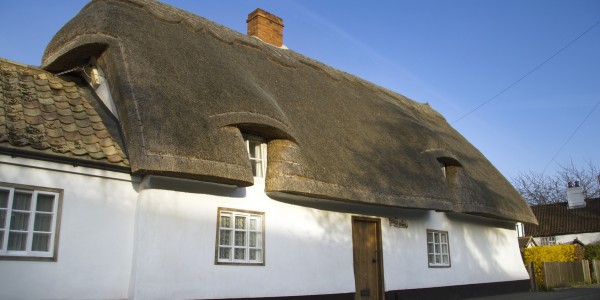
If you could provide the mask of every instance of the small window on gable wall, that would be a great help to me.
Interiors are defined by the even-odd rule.
[[[61,190],[0,183],[0,256],[4,259],[28,259],[55,260],[60,212]]]
[[[252,172],[254,177],[264,178],[266,173],[267,155],[267,149],[265,141],[259,137],[246,135],[244,138],[249,157],[252,167]]]

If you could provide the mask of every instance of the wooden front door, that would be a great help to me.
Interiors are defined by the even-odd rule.
[[[356,289],[355,300],[379,300],[384,298],[383,283],[381,240],[381,228],[379,219],[359,217],[352,217],[352,229],[353,247],[354,265],[355,285]]]

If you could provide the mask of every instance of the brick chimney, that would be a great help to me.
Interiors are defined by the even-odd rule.
[[[283,45],[283,27],[284,27],[282,19],[259,8],[258,8],[248,15],[247,26],[248,35],[251,36],[257,37],[264,42],[275,46],[280,47]]]

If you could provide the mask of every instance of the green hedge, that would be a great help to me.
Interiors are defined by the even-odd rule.
[[[600,260],[600,244],[589,244],[585,246],[584,247],[584,256],[586,260]]]

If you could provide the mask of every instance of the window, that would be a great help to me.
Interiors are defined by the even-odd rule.
[[[9,184],[0,182],[0,256],[4,259],[25,259],[38,258],[55,260],[57,244],[60,203],[62,192],[61,190]]]
[[[255,177],[264,178],[266,173],[267,150],[266,145],[263,139],[253,136],[245,136],[245,141],[250,160],[252,167],[253,176]]]
[[[215,264],[236,264],[259,265],[264,265],[264,213],[247,211],[240,211],[224,208],[218,208],[217,236],[217,244],[215,258]]]
[[[428,257],[429,267],[450,267],[450,257],[449,244],[448,233],[444,231],[427,230],[427,241]]]
[[[545,246],[556,245],[556,240],[554,236],[549,236],[551,237],[542,237],[540,241],[541,246]]]

